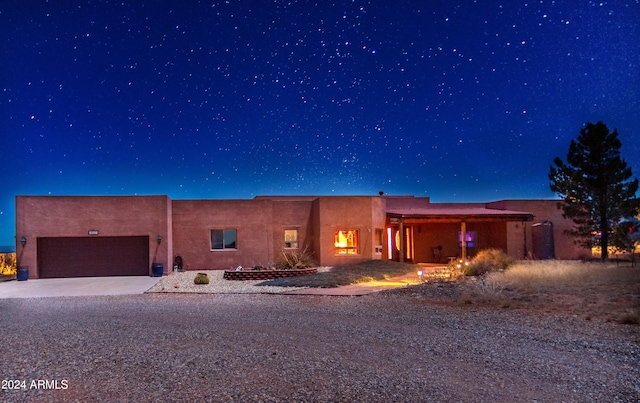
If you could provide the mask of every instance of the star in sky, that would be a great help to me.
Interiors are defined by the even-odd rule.
[[[0,211],[0,244],[12,244],[15,194],[93,195],[166,194],[173,198],[248,198],[262,194],[393,194],[431,196],[434,201],[487,201],[508,198],[551,198],[547,170],[554,156],[565,156],[569,143],[587,122],[602,121],[620,133],[622,152],[637,176],[639,171],[640,5],[637,0],[575,3],[551,1],[442,1],[423,3],[412,1],[202,1],[162,2],[82,1],[64,3],[42,0],[9,0],[0,5],[2,83],[0,87],[4,188]]]

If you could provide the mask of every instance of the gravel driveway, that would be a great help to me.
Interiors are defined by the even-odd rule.
[[[640,355],[638,327],[549,316],[535,316],[504,311],[488,311],[470,307],[439,307],[411,297],[380,294],[361,297],[324,297],[320,296],[147,294],[149,295],[0,300],[2,345],[1,371],[4,386],[24,381],[25,389],[0,391],[1,401],[250,401],[375,402],[470,401],[477,402],[556,401],[638,401],[640,397]]]

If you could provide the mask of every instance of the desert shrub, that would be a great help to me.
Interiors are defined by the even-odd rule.
[[[506,270],[513,262],[511,258],[501,250],[495,249],[487,249],[479,252],[471,261],[468,265],[464,265],[461,269],[466,276],[474,276],[483,275],[490,272],[501,271]]]
[[[448,264],[446,268],[446,270],[449,274],[449,278],[453,281],[455,281],[459,279],[465,275],[463,270],[464,262],[461,261],[463,260],[451,260]]]
[[[628,312],[626,313],[620,317],[619,322],[621,324],[636,325],[640,324],[640,316],[634,312]]]
[[[0,274],[7,275],[16,275],[16,253],[2,253],[0,256]]]
[[[313,258],[313,253],[309,252],[307,247],[300,249],[287,249],[283,250],[282,254],[279,259],[276,263],[276,268],[280,270],[292,270],[308,268],[315,266],[315,262]]]
[[[207,274],[205,273],[197,273],[194,279],[194,284],[209,284],[209,279]]]

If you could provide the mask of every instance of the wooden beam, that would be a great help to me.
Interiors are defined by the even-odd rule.
[[[404,225],[402,217],[399,222],[399,229],[400,249],[399,254],[400,252],[400,257],[399,261],[404,263],[405,255],[405,244]]]

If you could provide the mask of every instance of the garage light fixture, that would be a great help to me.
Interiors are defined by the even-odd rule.
[[[25,246],[27,242],[27,240],[25,236],[23,235],[21,238],[20,242],[21,242],[22,247],[26,247]]]
[[[158,244],[161,244],[162,240],[162,236],[159,234],[158,234],[156,239]]]

